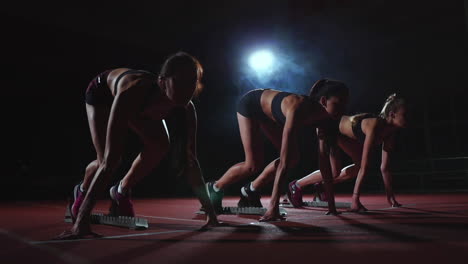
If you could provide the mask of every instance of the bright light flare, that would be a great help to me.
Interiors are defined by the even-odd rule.
[[[266,50],[261,50],[263,51],[258,51],[254,53],[250,56],[249,63],[250,67],[257,71],[267,71],[271,69],[273,65],[274,59],[274,57],[272,53]]]

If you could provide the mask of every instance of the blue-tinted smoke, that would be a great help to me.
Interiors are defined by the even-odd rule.
[[[314,64],[314,60],[298,52],[295,52],[291,49],[273,49],[271,51],[274,57],[274,62],[270,69],[265,71],[257,71],[248,64],[249,53],[241,62],[237,83],[238,90],[241,95],[253,89],[264,88],[268,88],[300,94],[307,94],[309,89],[318,77],[319,75]]]

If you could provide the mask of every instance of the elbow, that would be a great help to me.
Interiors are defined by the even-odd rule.
[[[280,161],[277,168],[276,173],[279,174],[285,174],[289,167],[288,162],[283,162],[281,159]]]
[[[360,166],[358,174],[365,175],[368,173],[368,165],[366,164],[367,165],[362,165]]]
[[[285,171],[286,171],[289,169],[295,168],[299,163],[299,158],[297,157],[291,157],[286,160],[282,159],[280,159],[280,161],[278,165],[278,170]]]
[[[390,172],[390,169],[386,166],[382,166],[381,165],[380,170],[382,174],[386,174]]]

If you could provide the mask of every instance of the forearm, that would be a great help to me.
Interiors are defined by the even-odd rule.
[[[394,196],[392,184],[392,175],[390,171],[388,170],[383,170],[381,171],[384,183],[386,193],[387,197],[392,197]]]
[[[186,123],[188,131],[187,136],[187,150],[186,148],[187,162],[186,167],[184,173],[186,173],[190,184],[193,191],[199,200],[203,207],[209,215],[215,215],[214,209],[210,201],[205,185],[200,165],[197,156],[196,145],[197,123],[197,116],[195,107],[192,101],[190,101],[186,108]]]
[[[96,201],[100,194],[104,192],[105,187],[108,183],[112,174],[113,169],[104,167],[105,166],[100,166],[96,172],[92,181],[90,185],[87,190],[86,195],[82,204],[79,211],[75,224],[77,226],[87,223],[89,223],[89,217],[95,205]]]
[[[333,181],[332,168],[331,170],[330,162],[329,164],[326,156],[320,156],[319,159],[319,169],[322,175],[322,180],[323,178],[324,183],[328,183]]]
[[[284,184],[286,179],[287,169],[288,169],[286,165],[280,162],[276,171],[272,194],[270,202],[270,207],[274,207],[279,206],[279,202],[281,194],[281,188],[282,188]]]
[[[364,177],[367,175],[368,171],[367,165],[366,167],[361,167],[359,170],[356,180],[353,192],[353,195],[358,196],[360,195],[360,191],[363,181]]]
[[[329,157],[331,169],[331,171],[333,179],[335,179],[339,177],[341,173],[342,167],[343,169],[341,158],[339,154],[339,151],[336,146],[332,147],[331,146]]]
[[[329,162],[329,158],[328,156],[324,154],[320,154],[319,159],[319,166],[320,170],[324,183],[325,191],[328,198],[328,207],[330,212],[332,212],[336,211],[334,195],[333,179],[332,170]]]
[[[207,192],[205,186],[205,184],[200,166],[198,160],[193,160],[188,163],[186,169],[187,176],[192,189],[194,193],[199,200],[206,212],[211,216],[215,216],[215,212],[213,207],[211,203]]]

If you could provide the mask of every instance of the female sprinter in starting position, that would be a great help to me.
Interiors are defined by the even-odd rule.
[[[325,79],[316,82],[310,91],[309,95],[301,95],[269,89],[256,89],[245,94],[239,102],[237,115],[242,142],[245,154],[245,161],[232,166],[218,181],[206,183],[210,198],[216,211],[222,207],[223,190],[229,185],[258,173],[262,168],[264,161],[261,130],[280,152],[280,157],[269,164],[254,182],[247,185],[241,189],[241,199],[239,206],[245,205],[245,200],[250,200],[251,204],[261,206],[260,199],[257,191],[269,181],[275,179],[271,200],[267,211],[260,221],[272,221],[280,219],[279,208],[280,189],[284,182],[287,171],[297,165],[299,158],[299,150],[297,144],[297,138],[300,127],[307,125],[314,125],[318,128],[319,140],[319,165],[325,179],[329,179],[326,189],[328,194],[333,197],[331,169],[325,142],[332,129],[343,113],[348,97],[348,89],[342,82]],[[336,214],[335,202],[330,198],[329,207],[329,213]]]
[[[359,198],[362,182],[368,173],[371,148],[382,144],[382,159],[380,167],[384,182],[388,202],[391,206],[396,207],[402,206],[396,201],[392,187],[392,175],[390,171],[390,163],[395,144],[395,135],[398,129],[405,128],[407,124],[407,111],[405,100],[393,94],[388,97],[379,116],[367,113],[351,116],[343,116],[340,121],[339,128],[340,133],[337,141],[339,147],[353,160],[354,164],[342,168],[339,160],[331,158],[334,178],[332,183],[339,183],[357,177],[353,192],[351,211],[358,212],[367,210],[361,203]],[[293,206],[298,207],[302,207],[302,189],[308,185],[314,184],[320,194],[321,184],[323,178],[320,171],[316,171],[311,174],[299,180],[291,182],[288,189],[288,197]]]
[[[186,160],[185,172],[192,187],[204,208],[207,208],[207,221],[206,226],[218,226],[217,218],[205,189],[203,180],[196,153],[196,128],[197,122],[195,108],[191,100],[201,89],[202,67],[198,60],[185,52],[179,52],[166,59],[158,76],[146,71],[121,68],[105,71],[92,80],[86,91],[86,109],[93,142],[97,154],[97,158],[87,166],[83,182],[75,186],[71,211],[74,224],[70,231],[65,231],[57,239],[75,239],[90,235],[97,235],[91,231],[89,219],[96,200],[103,192],[119,165],[123,153],[126,134],[129,127],[137,134],[143,143],[143,148],[120,183],[110,188],[110,196],[119,215],[134,216],[133,206],[130,197],[130,190],[135,184],[154,169],[168,151],[170,145],[168,132],[163,121],[169,112],[177,108],[183,108],[185,112],[186,132],[186,150],[180,158]]]

